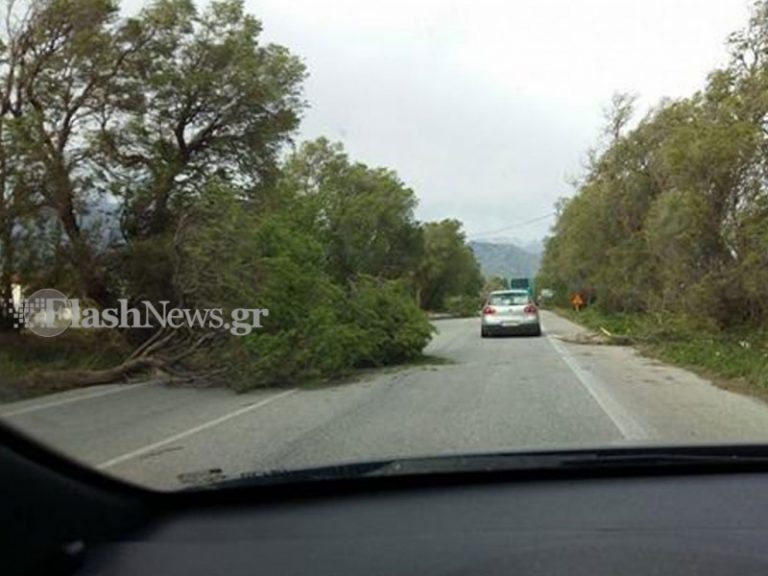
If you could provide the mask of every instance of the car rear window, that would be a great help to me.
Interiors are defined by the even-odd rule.
[[[525,293],[509,293],[507,294],[494,294],[490,296],[489,304],[499,306],[523,305],[529,303],[529,296]]]

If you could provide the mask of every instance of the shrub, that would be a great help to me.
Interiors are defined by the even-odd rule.
[[[451,297],[446,300],[446,310],[451,314],[458,317],[470,317],[477,316],[481,306],[481,303],[478,298],[465,295],[460,296],[455,296]]]
[[[288,385],[343,376],[355,368],[387,365],[416,358],[431,338],[432,327],[403,282],[377,279],[361,275],[353,276],[349,284],[341,282],[329,267],[324,246],[311,226],[302,220],[300,211],[286,209],[264,216],[247,213],[224,191],[212,190],[211,205],[220,216],[209,226],[198,226],[186,245],[183,273],[178,278],[186,293],[186,300],[199,305],[233,308],[260,308],[269,310],[269,315],[262,318],[262,327],[246,336],[228,338],[212,354],[216,361],[227,366],[227,384],[238,391],[256,387]]]
[[[248,373],[241,373],[234,386],[239,389],[273,385],[292,385],[303,381],[342,375],[348,372],[354,365],[359,353],[355,345],[365,336],[355,327],[346,324],[342,314],[345,298],[342,290],[320,271],[308,269],[289,259],[279,258],[262,262],[265,273],[259,291],[259,306],[269,310],[269,316],[263,320],[263,329],[245,337],[244,348],[247,357],[238,359],[247,366]]]
[[[364,341],[359,344],[356,366],[381,366],[405,361],[417,358],[429,341],[434,330],[423,311],[417,305],[402,282],[394,281],[380,281],[370,277],[358,277],[352,288],[348,310],[350,323],[362,333]]]

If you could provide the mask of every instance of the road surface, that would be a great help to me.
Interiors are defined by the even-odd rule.
[[[425,352],[446,362],[382,371],[341,385],[258,391],[239,395],[220,389],[183,389],[151,383],[94,387],[0,406],[0,418],[63,453],[113,475],[156,488],[175,488],[200,479],[206,470],[220,469],[227,478],[246,472],[287,469],[400,456],[418,456],[450,453],[659,444],[747,442],[768,442],[768,407],[761,401],[723,390],[688,372],[639,356],[631,348],[573,344],[567,340],[584,329],[550,313],[542,312],[543,338],[479,338],[479,319],[437,320],[438,334]]]

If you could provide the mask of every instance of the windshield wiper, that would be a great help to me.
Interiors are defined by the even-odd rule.
[[[576,472],[632,470],[636,472],[680,469],[684,468],[699,471],[704,468],[715,468],[719,470],[768,469],[768,446],[716,446],[669,448],[620,448],[600,450],[580,450],[564,452],[538,452],[447,455],[421,458],[402,458],[295,470],[246,473],[240,476],[211,484],[214,488],[286,484],[367,478],[446,474],[481,474],[485,473],[553,471]]]

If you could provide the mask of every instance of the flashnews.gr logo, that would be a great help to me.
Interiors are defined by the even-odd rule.
[[[58,336],[69,328],[72,322],[71,309],[71,303],[65,295],[57,290],[51,289],[41,289],[32,294],[29,298],[22,299],[17,308],[12,298],[5,302],[5,310],[13,319],[15,328],[24,328],[41,337],[51,337]]]
[[[109,329],[120,328],[149,329],[158,327],[175,329],[188,328],[198,328],[227,331],[234,336],[247,336],[255,329],[261,328],[261,318],[269,316],[269,309],[258,309],[239,308],[230,310],[228,318],[223,308],[200,309],[172,308],[167,300],[155,304],[148,302],[138,303],[138,307],[131,307],[127,299],[119,299],[116,307],[101,309],[81,306],[80,299],[71,299],[56,289],[42,289],[16,302],[12,300],[3,303],[6,315],[11,317],[16,328],[23,328],[41,337],[52,337],[60,335],[70,327],[80,329]]]

